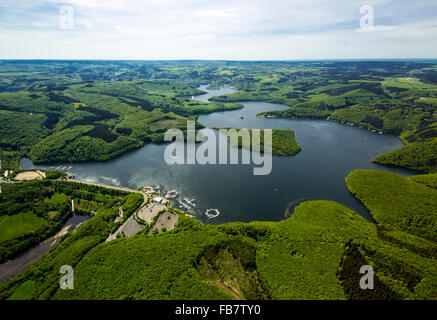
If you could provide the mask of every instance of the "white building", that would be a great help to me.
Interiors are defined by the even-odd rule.
[[[166,204],[168,201],[168,200],[162,197],[155,196],[157,197],[153,197],[153,202],[158,203]]]

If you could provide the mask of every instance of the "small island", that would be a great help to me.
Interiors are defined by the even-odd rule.
[[[297,142],[295,138],[295,132],[292,130],[272,129],[272,154],[276,156],[293,156],[302,151],[301,147]],[[256,148],[259,144],[260,148],[259,152],[264,152],[264,130],[260,130],[260,142],[258,143],[253,135],[253,130],[250,128],[249,133],[251,138],[250,141],[250,148]],[[214,128],[217,130],[224,129],[228,130],[228,138],[231,145],[236,146],[230,138],[231,132],[229,130],[234,128]],[[242,146],[242,140],[240,136],[238,139],[238,147],[241,148]]]

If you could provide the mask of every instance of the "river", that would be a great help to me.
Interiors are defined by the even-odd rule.
[[[136,189],[145,185],[160,185],[163,192],[174,189],[178,190],[181,194],[180,198],[196,199],[196,207],[188,211],[205,223],[221,223],[235,221],[247,222],[256,220],[267,221],[278,221],[283,219],[287,206],[306,200],[331,200],[336,201],[358,212],[370,220],[370,216],[360,202],[353,197],[346,188],[344,180],[349,173],[356,169],[374,169],[391,171],[405,176],[411,174],[411,171],[386,167],[372,163],[371,159],[375,156],[400,147],[404,144],[395,135],[374,133],[364,129],[324,120],[302,120],[257,118],[256,114],[263,111],[284,109],[288,106],[263,102],[243,102],[244,108],[239,110],[220,112],[200,116],[198,121],[208,127],[228,127],[264,129],[271,128],[295,130],[297,142],[303,147],[303,151],[293,157],[273,157],[272,172],[265,176],[253,176],[254,165],[168,165],[164,160],[165,145],[150,144],[105,163],[60,164],[45,166],[34,166],[29,159],[22,159],[21,164],[22,169],[52,169],[61,168],[75,175],[76,179]],[[201,90],[206,90],[208,94],[197,96],[196,100],[207,101],[209,97],[234,92],[230,87],[217,90],[208,90],[202,85]],[[205,215],[206,208],[217,208],[221,214],[212,220]],[[179,205],[174,202],[175,208]]]

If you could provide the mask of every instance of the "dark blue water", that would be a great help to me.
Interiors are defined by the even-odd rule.
[[[198,120],[207,127],[265,128],[290,129],[296,131],[296,139],[303,149],[300,153],[293,157],[273,157],[272,173],[266,176],[253,176],[254,165],[167,165],[163,158],[166,145],[147,145],[142,148],[105,163],[96,163],[74,164],[60,164],[49,166],[38,166],[38,168],[53,169],[61,167],[81,180],[135,188],[146,185],[160,185],[163,191],[174,189],[180,191],[183,197],[197,200],[196,208],[189,211],[203,221],[210,223],[220,223],[232,221],[277,221],[283,219],[285,210],[290,203],[295,204],[304,200],[333,200],[355,210],[369,219],[367,211],[347,190],[344,180],[349,173],[356,169],[370,169],[387,170],[403,175],[410,175],[410,171],[380,166],[371,162],[372,157],[403,146],[402,142],[394,135],[382,135],[359,128],[322,120],[298,120],[257,118],[256,114],[263,111],[284,109],[288,107],[282,105],[260,102],[245,102],[244,109],[199,116]],[[207,94],[196,98],[205,101],[210,97],[232,92],[231,89],[209,90]],[[218,208],[221,213],[217,218],[209,219],[203,214],[207,208]],[[25,169],[35,168],[30,160],[22,159],[21,166]]]

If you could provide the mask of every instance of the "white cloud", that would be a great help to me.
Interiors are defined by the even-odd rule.
[[[361,28],[354,30],[357,32],[372,32],[387,31],[398,30],[401,28],[397,26],[389,26],[381,25],[377,25],[372,27]]]
[[[234,12],[238,9],[234,8],[229,8],[231,9],[225,9],[205,10],[198,10],[193,12],[193,15],[197,17],[204,17],[223,18],[237,18],[240,16]]]
[[[82,26],[87,29],[91,29],[93,26],[93,22],[87,19],[78,18],[76,22],[79,26]]]
[[[360,5],[370,3],[346,0],[327,1],[323,0],[223,0],[219,1],[201,0],[53,0],[2,0],[0,4],[0,58],[51,58],[146,59],[302,59],[399,57],[437,57],[437,40],[435,36],[437,27],[436,11],[437,5],[424,0],[371,0],[375,13],[375,26],[372,32],[360,32]],[[59,11],[56,6],[70,4],[74,7],[75,30],[64,31],[59,29]]]
[[[36,21],[32,24],[36,27],[42,27],[47,26],[47,23],[38,21]]]
[[[210,34],[200,34],[196,35],[188,35],[183,38],[186,40],[191,40],[198,41],[214,39],[215,37],[214,35]]]

